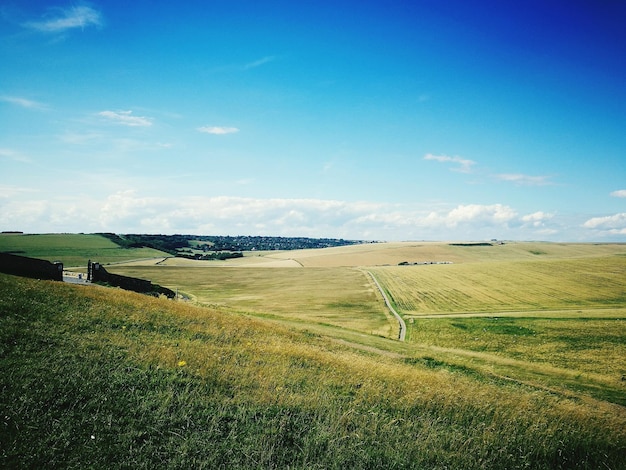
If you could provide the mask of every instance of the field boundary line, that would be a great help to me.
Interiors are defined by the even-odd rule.
[[[382,296],[384,300],[386,305],[391,312],[399,322],[399,335],[398,339],[401,341],[405,341],[406,329],[406,324],[403,319],[394,308],[385,292],[374,275],[371,271],[366,271],[371,277]]]

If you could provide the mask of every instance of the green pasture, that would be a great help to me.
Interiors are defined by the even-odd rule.
[[[0,252],[8,252],[19,255],[51,261],[60,261],[67,267],[81,266],[86,268],[88,260],[96,261],[105,264],[139,259],[170,256],[168,254],[149,248],[122,248],[106,238],[95,234],[1,234],[0,239]]]
[[[514,317],[500,316],[478,317],[444,317],[412,318],[409,322],[409,340],[424,357],[430,357],[438,367],[457,368],[489,378],[494,377],[504,378],[537,387],[546,387],[560,393],[580,393],[626,406],[626,308],[611,310],[611,316],[607,316],[605,312],[596,318],[596,310],[582,312],[578,317],[551,316],[551,312],[544,312],[542,317]]]

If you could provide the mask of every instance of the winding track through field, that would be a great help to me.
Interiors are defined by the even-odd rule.
[[[395,316],[399,323],[400,328],[399,329],[399,335],[398,339],[401,341],[405,341],[406,329],[406,325],[403,319],[394,308],[388,298],[385,292],[380,285],[378,281],[372,272],[366,271],[372,278],[374,282],[381,294],[387,306],[393,315]]]

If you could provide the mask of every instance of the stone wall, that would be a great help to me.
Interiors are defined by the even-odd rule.
[[[0,253],[0,272],[37,279],[41,279],[63,281],[63,263],[52,263],[46,260],[37,259],[6,253]]]
[[[89,267],[90,279],[93,282],[100,282],[131,291],[155,295],[163,294],[170,298],[175,298],[175,293],[171,290],[151,283],[151,281],[137,278],[109,273],[100,263],[92,263]]]

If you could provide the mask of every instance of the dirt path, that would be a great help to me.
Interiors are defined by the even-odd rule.
[[[365,271],[370,275],[382,296],[384,300],[386,305],[394,316],[395,316],[399,323],[399,335],[398,339],[401,341],[405,341],[406,329],[406,325],[404,321],[394,308],[388,298],[386,294],[375,277],[371,271]]]

